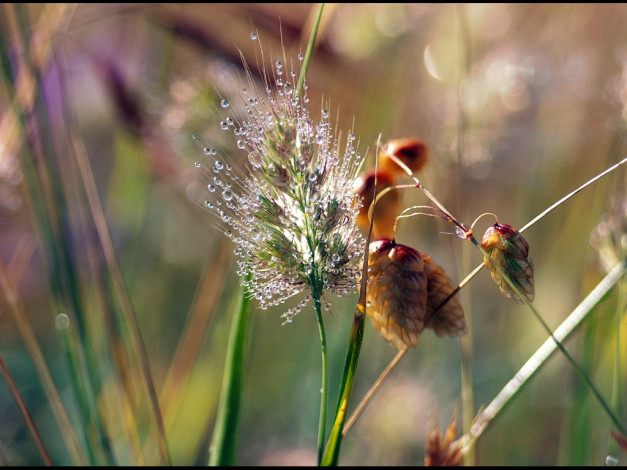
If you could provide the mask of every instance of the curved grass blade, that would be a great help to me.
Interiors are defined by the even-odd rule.
[[[234,466],[237,429],[241,396],[243,367],[245,348],[246,330],[250,309],[250,299],[244,284],[241,291],[239,302],[234,312],[228,343],[221,394],[217,412],[216,421],[209,451],[209,466]],[[251,276],[247,275],[246,282],[250,281]]]
[[[564,321],[536,352],[529,359],[484,410],[480,413],[466,438],[465,448],[473,445],[476,440],[493,420],[558,348],[562,341],[566,339],[604,296],[622,277],[627,271],[627,261],[623,261],[615,266],[595,288]],[[618,422],[617,427],[624,433],[622,426]]]

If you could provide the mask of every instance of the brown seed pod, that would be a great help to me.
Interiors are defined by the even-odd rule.
[[[427,328],[432,328],[438,337],[447,336],[457,338],[463,336],[467,330],[463,309],[457,294],[446,301],[450,294],[455,290],[455,286],[442,267],[434,261],[431,257],[424,253],[421,253],[424,263],[424,270],[427,276],[428,284],[427,314],[429,319],[426,325]],[[435,311],[435,316],[431,316]]]
[[[401,196],[398,190],[392,190],[383,196],[377,203],[374,212],[374,218],[372,235],[372,239],[383,238],[393,238],[393,229],[395,220],[401,211]],[[371,205],[374,199],[375,175],[375,170],[363,173],[355,180],[354,190],[362,199],[363,204],[357,217],[357,225],[367,234],[370,224],[368,213]],[[395,185],[395,178],[391,173],[379,170],[377,177],[377,194],[381,193],[384,189]]]
[[[369,253],[369,281],[367,289],[367,306],[366,310],[376,328],[384,339],[392,343],[397,349],[401,350],[406,346],[415,347],[418,343],[419,335],[423,328],[426,317],[427,293],[427,276],[424,270],[424,262],[420,253],[412,248],[401,244],[396,244],[394,240],[382,239],[370,244]]]
[[[464,456],[463,445],[463,436],[454,441],[457,427],[456,423],[458,412],[456,408],[446,432],[442,435],[437,424],[430,425],[428,432],[426,449],[424,462],[425,466],[461,466]]]
[[[505,296],[511,298],[517,303],[523,303],[492,263],[496,264],[513,282],[525,296],[528,302],[532,302],[535,296],[532,260],[529,257],[529,245],[520,233],[510,225],[496,223],[487,229],[482,238],[481,245],[486,252],[488,256],[484,256],[484,263],[491,272],[491,276]]]
[[[420,171],[426,164],[428,160],[428,148],[422,140],[415,138],[399,138],[387,142],[382,148],[379,154],[379,164],[381,169],[388,171],[396,175],[406,175],[406,173],[395,161],[390,158],[390,154],[396,157],[400,160],[414,173]]]

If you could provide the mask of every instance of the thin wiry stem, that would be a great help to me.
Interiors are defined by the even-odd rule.
[[[50,402],[52,411],[62,431],[62,435],[74,460],[78,464],[85,465],[87,461],[80,446],[79,441],[45,361],[43,354],[28,320],[24,307],[11,280],[8,275],[4,263],[0,258],[0,283],[11,312],[14,316],[16,324],[35,367],[45,392]]]
[[[374,394],[375,394],[398,363],[404,356],[408,350],[407,346],[398,352],[369,390],[362,400],[355,409],[353,413],[347,421],[343,428],[342,435],[345,436],[362,413]]]
[[[298,81],[296,92],[296,96],[299,100],[305,83],[306,74],[313,51],[321,18],[325,3],[320,3],[318,13],[309,40],[302,67]]]
[[[159,449],[162,459],[167,465],[170,461],[167,446],[164,426],[157,395],[149,366],[147,354],[131,302],[128,296],[114,250],[113,245],[93,176],[83,143],[73,131],[70,136],[76,156],[84,188],[88,198],[90,209],[92,213],[107,265],[111,273],[114,288],[128,327],[135,356],[138,361],[144,384],[147,390],[152,412],[159,432]]]
[[[473,236],[471,240],[480,250],[493,266],[505,280],[518,297],[531,309],[542,326],[548,333],[557,346],[571,364],[577,373],[584,382],[591,390],[598,400],[617,428],[625,435],[627,435],[625,428],[615,415],[605,400],[587,374],[567,351],[562,344],[553,333],[551,329],[534,306],[526,300],[526,296],[521,293],[520,290],[511,279],[487,254]]]
[[[627,157],[621,161],[588,181],[561,199],[541,213],[524,226],[520,231],[521,232],[529,228],[543,217],[573,196],[597,180],[615,170],[621,165],[627,162]],[[414,188],[417,187],[423,190],[432,201],[442,210],[443,214],[449,215],[451,221],[466,232],[467,238],[477,244],[476,240],[472,237],[472,233],[469,228],[458,222],[454,219],[438,201],[433,199],[431,193],[425,190],[417,179],[413,175],[410,169],[401,161],[392,155],[389,156],[400,166],[416,181],[417,185],[405,185],[402,189]],[[434,311],[430,317],[425,320],[425,326],[430,320],[446,303],[451,298],[477,274],[486,265],[482,262],[472,271]],[[400,361],[402,357],[398,359],[394,358],[375,383],[377,390],[381,385],[380,380],[383,376],[387,376],[391,371]],[[360,404],[360,414],[364,410],[367,402],[373,398],[374,393],[369,390],[366,395],[369,400],[363,399],[364,404]],[[606,406],[606,410],[608,410],[613,421],[617,422],[610,409]],[[360,416],[356,414],[350,418],[354,422]],[[549,328],[540,316],[539,319],[545,328]],[[380,199],[380,195],[385,191],[381,191],[378,199],[374,198],[373,205]],[[604,403],[603,399],[597,391],[595,395]],[[587,385],[592,385],[593,390],[595,390],[593,385],[589,381],[584,379]],[[537,311],[530,305],[535,314],[538,316]],[[507,276],[502,276],[507,279],[511,282]],[[562,345],[556,340],[558,345]],[[567,357],[570,357],[567,352],[566,353]],[[369,210],[374,211],[373,207]]]
[[[318,434],[318,464],[320,464],[323,455],[326,433],[326,421],[328,397],[328,364],[326,338],[325,330],[322,315],[321,309],[320,292],[318,288],[318,283],[313,273],[312,275],[312,295],[314,306],[316,313],[317,323],[319,328],[321,351],[322,367],[321,376],[321,395]]]
[[[478,416],[469,433],[465,438],[464,447],[467,448],[473,445],[476,440],[483,432],[489,424],[522,388],[529,379],[533,376],[560,345],[592,310],[609,290],[622,278],[627,271],[627,262],[623,261],[614,267],[563,322],[545,342],[529,359],[484,410]],[[619,424],[619,430],[623,427]],[[624,428],[620,431],[624,433]]]
[[[0,370],[11,391],[29,430],[44,461],[47,466],[52,466],[53,464],[37,429],[30,413],[17,386],[14,381],[9,369],[1,354],[0,356]]]

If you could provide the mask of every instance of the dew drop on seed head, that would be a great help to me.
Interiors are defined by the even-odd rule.
[[[301,53],[299,53],[297,57],[298,60],[301,61],[304,59],[304,55]]]
[[[220,103],[220,106],[223,108],[228,108],[230,105],[229,101],[225,99],[222,99]]]
[[[464,239],[466,238],[466,234],[460,227],[456,227],[455,230],[456,235],[460,238]]]
[[[224,165],[221,161],[217,160],[214,164],[214,168],[213,169],[214,172],[218,172],[223,169]]]
[[[329,117],[329,113],[328,110],[324,109],[323,108],[321,115],[323,119],[327,119]]]
[[[204,154],[206,155],[210,155],[211,151],[211,149],[207,147],[206,146],[203,150]]]
[[[250,35],[250,39],[253,40],[257,40],[258,38],[258,36],[256,32],[251,32]]]
[[[213,209],[214,207],[212,203],[210,201],[206,200],[204,202],[205,207],[209,209]]]
[[[208,184],[207,187],[208,191],[212,193],[215,192],[215,186],[212,184]]]
[[[201,166],[200,162],[195,162],[194,164],[196,168],[200,168]]]
[[[228,124],[224,121],[223,120],[220,124],[221,129],[223,130],[227,130],[228,128]]]
[[[225,201],[229,201],[232,200],[233,196],[232,192],[228,189],[222,192],[222,197]]]

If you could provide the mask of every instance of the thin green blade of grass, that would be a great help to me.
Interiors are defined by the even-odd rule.
[[[62,264],[59,257],[56,233],[51,227],[45,202],[49,199],[44,195],[50,187],[49,177],[42,184],[32,160],[32,148],[34,144],[29,137],[24,148],[24,157],[21,161],[32,210],[42,239],[50,283],[55,303],[60,305],[65,304],[63,291],[64,285],[62,279],[63,273],[61,268]],[[11,112],[16,118],[14,132],[18,133],[18,128],[27,129],[24,112],[19,105],[28,102],[32,104],[35,100],[31,95],[25,96],[25,94],[18,95],[12,79],[11,69],[6,67],[2,69],[7,74],[4,79],[8,88],[16,98],[11,104]],[[69,423],[69,418],[66,420],[62,413],[58,408],[58,404],[50,403],[56,411],[54,417],[63,420],[58,424],[64,429]],[[69,443],[71,454],[83,462],[83,452],[79,458],[75,448],[75,443]],[[88,407],[82,401],[85,395],[81,394],[77,396],[79,402],[79,408],[84,413]],[[0,47],[3,63],[11,64],[4,47]],[[3,21],[3,43],[7,42],[4,35],[13,30]],[[33,86],[27,89],[34,95],[38,94],[38,88]],[[93,462],[93,456],[87,448],[90,461]],[[36,364],[40,362],[38,357],[32,357]],[[56,311],[63,311],[66,307],[58,307]],[[49,388],[47,381],[44,388]],[[31,133],[26,134],[32,138]],[[85,432],[85,426],[81,429]],[[85,434],[88,441],[90,438]],[[6,7],[8,13],[10,8]],[[40,369],[44,367],[40,364]]]
[[[72,126],[70,126],[72,147],[77,160],[82,183],[87,196],[91,213],[100,241],[107,267],[111,277],[114,292],[121,308],[125,325],[129,332],[131,347],[138,363],[143,383],[147,391],[151,410],[158,430],[159,452],[164,463],[169,464],[170,460],[163,421],[145,347],[132,305],[127,293],[117,260],[115,252],[100,200],[98,196],[94,179],[83,143]]]
[[[555,339],[561,342],[569,336],[587,315],[589,315],[606,294],[617,284],[627,271],[627,261],[623,261],[615,266],[599,283],[581,303],[571,313],[554,332],[552,337],[546,340],[544,344],[536,351],[484,410],[478,415],[470,432],[465,439],[464,447],[471,446],[493,420],[504,408],[558,348],[558,344]]]
[[[616,427],[623,435],[627,435],[627,431],[623,425],[609,406],[588,375],[567,351],[559,339],[553,333],[538,310],[527,300],[511,277],[500,268],[487,254],[478,242],[471,236],[471,241],[483,254],[496,269],[512,290],[519,298],[534,314],[544,329],[548,332],[555,344],[573,367],[580,378],[589,388],[595,396]]]
[[[365,243],[364,256],[361,270],[360,291],[354,314],[342,377],[338,395],[338,402],[334,422],[320,464],[322,466],[336,466],[338,461],[349,401],[356,372],[363,339],[367,304],[366,298],[368,278],[369,248],[373,230],[374,214],[376,207],[378,183],[378,150],[375,156],[375,178],[373,190],[373,202],[369,211],[370,223]],[[377,142],[377,151],[380,147],[381,135]]]
[[[210,445],[208,465],[213,466],[234,466],[235,457],[237,430],[241,398],[243,367],[245,351],[246,333],[250,308],[250,297],[244,284],[238,297],[239,301],[234,311],[228,342],[222,386],[216,417],[216,421]],[[250,275],[245,280],[250,281]]]
[[[25,72],[23,80],[30,80],[33,85],[30,96],[21,96],[20,103],[31,102],[32,106],[20,108],[15,102],[13,108],[23,129],[30,128],[26,124],[27,115],[33,119],[29,122],[35,124],[38,132],[25,132],[28,151],[23,161],[25,177],[35,212],[36,220],[44,241],[50,283],[57,312],[68,312],[76,329],[80,346],[66,349],[69,359],[70,375],[82,423],[82,429],[88,444],[86,450],[91,463],[111,463],[115,460],[98,411],[96,396],[101,386],[92,345],[86,329],[86,314],[81,296],[76,267],[71,248],[73,244],[70,219],[59,169],[56,160],[50,123],[41,85],[40,68],[35,65],[29,48],[31,40],[31,27],[28,13],[23,5],[16,5],[14,9],[16,22],[18,26],[16,37],[21,39],[25,52],[21,58],[21,71]],[[18,84],[13,84],[10,75],[7,82],[11,84],[15,93]]]

